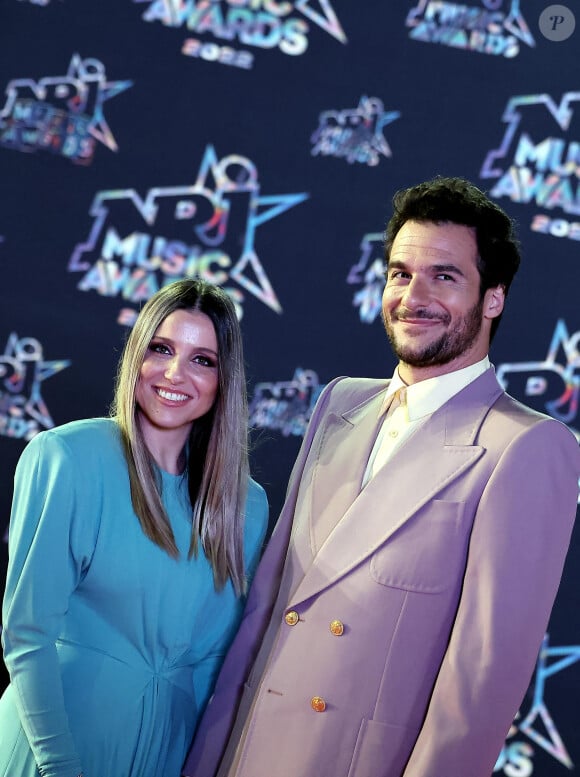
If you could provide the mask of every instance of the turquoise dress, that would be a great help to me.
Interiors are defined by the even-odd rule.
[[[132,509],[127,469],[116,423],[110,419],[93,419],[75,422],[38,434],[26,447],[17,466],[9,545],[10,559],[3,611],[3,647],[12,682],[0,700],[0,777],[92,777],[178,777],[200,715],[210,695],[222,661],[239,623],[243,601],[235,597],[231,583],[218,593],[214,588],[211,567],[202,553],[188,561],[191,522],[185,478],[162,472],[162,495],[180,553],[174,560],[145,536]],[[267,526],[268,506],[262,487],[250,480],[246,506],[245,557],[250,577],[255,569]]]

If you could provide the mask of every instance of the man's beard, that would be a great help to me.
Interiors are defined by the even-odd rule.
[[[483,308],[483,300],[479,300],[455,325],[452,329],[448,329],[437,339],[423,347],[414,348],[410,345],[403,345],[397,342],[392,323],[384,317],[384,325],[394,353],[401,362],[410,366],[418,368],[445,365],[464,354],[473,344],[481,331]],[[451,315],[434,316],[419,312],[413,314],[412,319],[422,318],[426,320],[440,320],[443,324],[449,326]],[[394,319],[404,321],[404,316],[400,319]]]

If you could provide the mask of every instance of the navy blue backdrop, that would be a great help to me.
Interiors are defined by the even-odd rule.
[[[309,413],[322,386],[336,374],[388,376],[395,365],[380,322],[382,236],[393,191],[437,174],[466,176],[485,189],[517,220],[524,258],[490,357],[511,394],[577,429],[580,322],[577,295],[580,224],[580,30],[574,29],[575,0],[568,7],[530,0],[418,0],[360,0],[3,0],[0,11],[0,499],[0,539],[6,539],[14,466],[27,440],[41,430],[77,418],[107,414],[118,356],[138,308],[162,283],[195,274],[224,286],[237,304],[244,334],[251,406],[254,476],[266,486],[275,519]],[[496,775],[557,777],[580,770],[580,713],[579,540],[576,532],[537,671],[496,766]],[[0,591],[5,574],[6,546],[0,542]]]

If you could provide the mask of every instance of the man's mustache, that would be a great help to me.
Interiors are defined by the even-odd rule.
[[[423,310],[410,311],[404,311],[393,314],[394,319],[400,322],[404,322],[410,320],[415,320],[419,319],[426,320],[433,320],[440,321],[445,324],[449,323],[450,319],[450,315],[432,313],[427,310]]]

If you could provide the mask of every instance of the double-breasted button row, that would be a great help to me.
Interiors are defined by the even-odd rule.
[[[324,698],[319,696],[313,696],[310,701],[310,705],[313,710],[318,713],[324,712],[327,708],[327,704]],[[335,619],[330,622],[329,627],[330,633],[334,636],[340,637],[344,634],[345,628],[343,622],[338,619]],[[285,624],[292,627],[299,623],[300,618],[298,612],[294,610],[288,610],[284,616]]]
[[[329,625],[330,632],[335,636],[343,636],[345,628],[343,622],[335,618]],[[285,623],[289,626],[295,626],[300,620],[298,612],[294,610],[289,610],[284,617]]]

